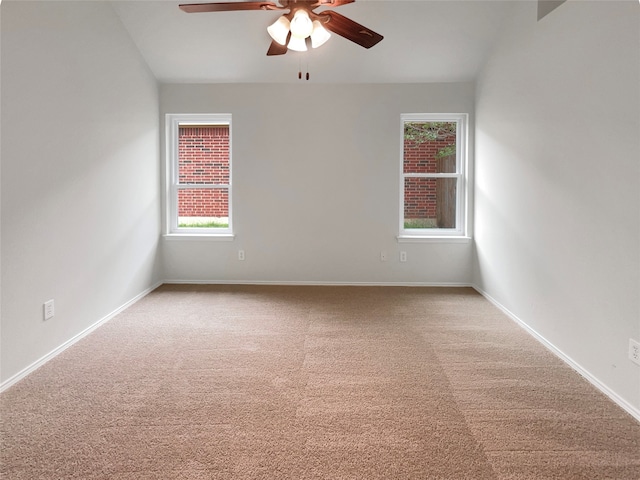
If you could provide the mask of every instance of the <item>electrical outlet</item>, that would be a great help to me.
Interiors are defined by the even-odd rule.
[[[406,262],[407,260],[407,252],[405,251],[401,251],[400,254],[400,262]]]
[[[54,305],[54,301],[53,299],[44,303],[43,308],[44,306],[43,310],[44,320],[47,320],[53,317],[55,313]]]
[[[244,250],[238,250],[238,260],[242,261],[245,260],[245,254]]]
[[[640,342],[634,340],[630,338],[629,341],[629,359],[633,362],[639,365],[640,365]]]
[[[383,250],[380,254],[380,260],[383,262],[387,261],[387,253],[384,251]]]

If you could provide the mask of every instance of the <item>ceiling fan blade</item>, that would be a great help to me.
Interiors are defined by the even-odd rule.
[[[272,2],[220,2],[218,3],[184,4],[179,5],[180,9],[188,13],[218,12],[223,11],[233,11],[256,10],[275,10],[283,8]]]
[[[370,48],[379,42],[385,37],[351,20],[344,16],[333,11],[324,11],[317,15],[322,19],[322,25],[327,29],[345,38],[366,48]]]
[[[267,56],[279,55],[286,54],[288,49],[286,45],[282,45],[277,42],[274,40],[271,44],[267,52]]]
[[[355,0],[318,0],[318,4],[317,7],[323,6],[330,7],[334,8],[343,5],[355,2]]]

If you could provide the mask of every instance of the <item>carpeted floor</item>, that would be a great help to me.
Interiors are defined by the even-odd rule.
[[[473,290],[459,288],[240,286],[164,285],[1,395],[1,479],[422,479],[617,479],[640,480],[640,424],[575,373]]]

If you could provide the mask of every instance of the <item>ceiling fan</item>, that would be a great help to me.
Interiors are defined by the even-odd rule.
[[[278,0],[280,5],[269,1],[223,2],[192,4],[180,4],[179,8],[188,13],[257,10],[288,10],[279,19],[266,29],[273,40],[267,52],[268,56],[285,54],[289,49],[296,51],[306,51],[308,42],[315,49],[326,42],[330,36],[330,31],[366,48],[370,48],[382,40],[383,36],[331,10],[324,10],[318,13],[313,11],[320,7],[328,7],[332,8],[355,2],[355,0]]]

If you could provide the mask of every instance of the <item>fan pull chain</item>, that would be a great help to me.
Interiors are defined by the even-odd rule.
[[[301,63],[301,59],[299,59],[299,66],[298,79],[302,80],[302,72]],[[307,70],[306,75],[305,77],[307,81],[310,79],[310,75],[308,65],[308,60],[307,63]]]

